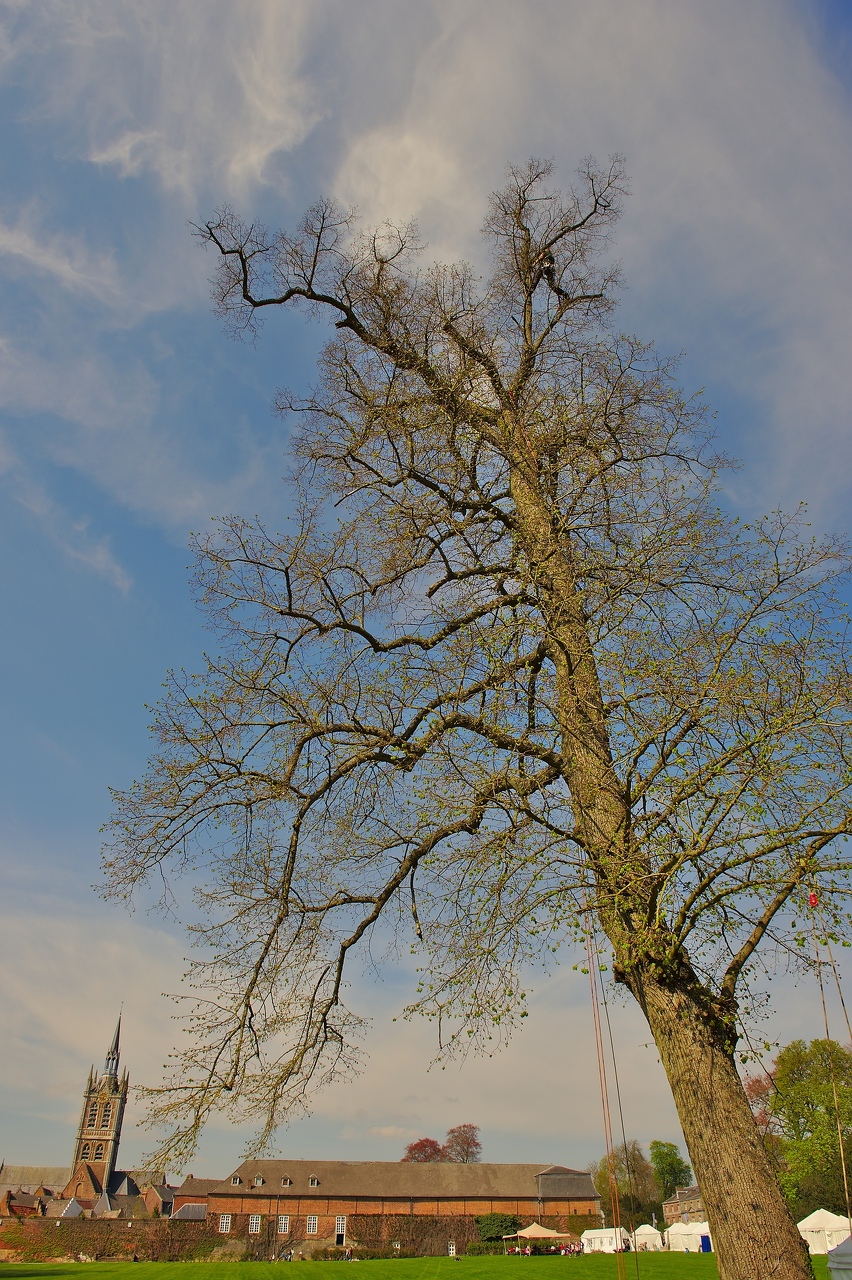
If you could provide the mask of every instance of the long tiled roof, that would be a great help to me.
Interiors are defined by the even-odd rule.
[[[221,1179],[216,1178],[212,1179],[195,1178],[190,1174],[179,1187],[173,1188],[173,1194],[181,1196],[200,1194],[198,1195],[204,1195],[222,1185]]]
[[[291,1196],[458,1198],[535,1198],[539,1195],[537,1177],[544,1173],[559,1173],[559,1198],[598,1198],[591,1177],[585,1172],[545,1164],[435,1163],[373,1161],[247,1160],[234,1173],[211,1190],[214,1194],[251,1193]],[[254,1179],[259,1176],[264,1179],[263,1186],[254,1187]],[[310,1177],[318,1178],[319,1187],[310,1187]],[[232,1176],[242,1179],[238,1186],[232,1186]],[[282,1180],[289,1177],[292,1185],[282,1186]]]
[[[70,1179],[72,1170],[68,1167],[28,1166],[8,1165],[3,1162],[0,1166],[0,1195],[7,1187],[15,1190],[19,1188],[31,1193],[43,1186],[56,1193],[62,1190]]]

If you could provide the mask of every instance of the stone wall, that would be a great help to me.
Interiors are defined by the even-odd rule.
[[[208,1257],[221,1242],[212,1226],[204,1222],[171,1222],[166,1219],[143,1220],[97,1219],[60,1220],[40,1218],[4,1220],[0,1228],[0,1255],[7,1261],[31,1262],[80,1258],[94,1260],[113,1258],[159,1261],[174,1261]]]
[[[110,1258],[164,1261],[245,1257],[268,1259],[289,1249],[308,1257],[316,1250],[328,1248],[334,1240],[306,1235],[304,1218],[292,1218],[289,1235],[277,1235],[275,1216],[263,1216],[261,1232],[248,1235],[248,1215],[233,1215],[230,1232],[225,1236],[218,1231],[218,1215],[203,1222],[177,1222],[166,1219],[132,1220],[94,1218],[66,1220],[40,1218],[6,1219],[0,1226],[0,1261],[34,1262],[75,1259],[97,1260]],[[347,1243],[370,1253],[385,1252],[399,1244],[402,1255],[444,1256],[450,1240],[455,1243],[457,1255],[464,1254],[469,1244],[480,1240],[475,1216],[461,1215],[443,1216],[355,1214],[347,1219]],[[586,1228],[599,1226],[599,1218],[573,1215],[566,1217],[544,1217],[542,1225],[579,1236]],[[532,1220],[521,1219],[523,1226]]]

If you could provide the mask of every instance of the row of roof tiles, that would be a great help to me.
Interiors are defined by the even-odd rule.
[[[484,1163],[470,1164],[373,1161],[248,1160],[244,1162],[226,1179],[219,1181],[189,1178],[176,1191],[176,1196],[260,1193],[286,1196],[377,1197],[527,1199],[532,1198],[587,1199],[598,1197],[589,1173],[560,1166]]]

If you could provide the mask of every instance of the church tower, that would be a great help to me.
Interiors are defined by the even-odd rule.
[[[72,1166],[75,1172],[82,1163],[96,1179],[103,1191],[108,1191],[110,1179],[115,1169],[124,1111],[128,1094],[129,1078],[126,1070],[118,1077],[121,1018],[120,1016],[106,1058],[103,1072],[100,1076],[91,1068],[86,1087]]]

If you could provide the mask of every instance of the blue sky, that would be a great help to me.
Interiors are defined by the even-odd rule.
[[[724,446],[745,461],[726,497],[743,515],[806,499],[815,526],[850,530],[851,452],[849,387],[852,280],[852,18],[846,4],[759,0],[360,0],[3,0],[0,4],[0,281],[0,562],[3,735],[0,739],[0,1159],[28,1163],[67,1161],[85,1072],[105,1051],[120,1001],[125,1003],[125,1056],[134,1079],[153,1081],[172,1043],[171,1006],[159,993],[178,988],[184,951],[178,922],[101,903],[93,889],[109,786],[124,787],[145,765],[147,713],[168,667],[196,668],[210,638],[188,592],[188,532],[229,511],[284,516],[286,428],[268,408],[278,385],[307,386],[323,333],[293,317],[273,317],[255,346],[232,343],[209,312],[206,279],[212,265],[191,241],[187,224],[227,200],[247,215],[286,225],[321,192],[356,203],[367,219],[416,216],[435,256],[477,258],[484,200],[509,160],[552,155],[566,183],[583,154],[626,153],[633,191],[617,236],[627,282],[621,322],[669,352],[683,351],[683,384],[706,389]],[[397,1158],[404,1141],[466,1121],[481,1123],[486,1157],[584,1163],[601,1149],[586,991],[570,967],[543,985],[527,1030],[501,1058],[429,1074],[430,1029],[394,1024],[409,976],[391,972],[380,987],[364,981],[360,1001],[376,1015],[370,1062],[359,1080],[319,1098],[316,1112],[281,1138],[293,1155]],[[641,1140],[679,1136],[665,1082],[636,1013],[617,1010],[628,1127]],[[819,1034],[808,992],[781,982],[767,1035]],[[214,1126],[193,1172],[224,1173],[239,1158],[243,1134]],[[151,1140],[128,1126],[123,1158],[135,1161]]]

